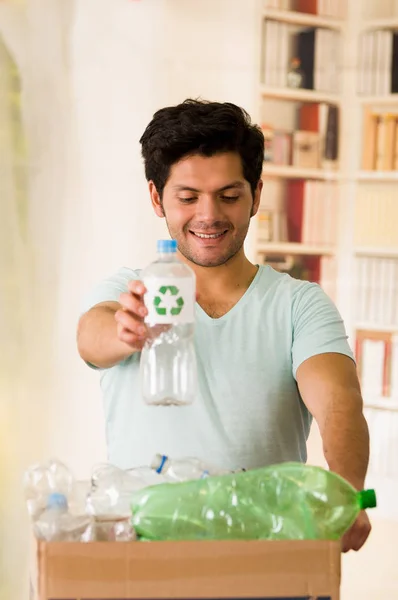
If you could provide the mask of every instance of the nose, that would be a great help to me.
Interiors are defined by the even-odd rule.
[[[203,194],[200,198],[197,204],[196,219],[202,222],[211,224],[217,221],[221,221],[225,219],[223,215],[221,202],[214,195],[210,194]]]

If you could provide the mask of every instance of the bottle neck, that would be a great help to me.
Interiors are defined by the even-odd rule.
[[[159,253],[158,254],[158,262],[163,262],[167,263],[171,262],[175,262],[177,261],[176,252],[161,252]]]

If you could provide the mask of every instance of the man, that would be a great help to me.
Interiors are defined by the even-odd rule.
[[[296,280],[269,267],[253,265],[245,255],[243,246],[250,220],[257,212],[260,202],[264,141],[261,130],[252,124],[245,111],[232,104],[187,100],[183,104],[157,111],[140,140],[152,205],[157,216],[165,218],[171,237],[177,241],[179,257],[195,270],[197,281],[196,329],[195,338],[199,377],[199,395],[190,407],[149,407],[141,399],[139,371],[140,352],[146,339],[144,293],[139,271],[124,268],[97,286],[88,299],[78,326],[78,347],[81,357],[89,364],[101,370],[110,462],[125,468],[149,463],[157,451],[174,457],[195,456],[229,469],[252,468],[284,461],[305,461],[307,439],[312,417],[316,419],[321,433],[325,457],[330,468],[344,477],[360,490],[364,486],[369,450],[368,430],[362,411],[362,400],[354,362],[341,317],[334,305],[318,285]],[[344,550],[361,548],[371,530],[366,513],[362,513],[343,541]]]

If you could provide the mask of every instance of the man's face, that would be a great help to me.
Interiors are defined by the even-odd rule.
[[[244,179],[240,157],[237,153],[227,152],[208,157],[197,155],[187,157],[172,166],[169,178],[165,186],[161,204],[153,183],[150,189],[153,204],[157,215],[165,217],[171,237],[176,240],[181,254],[195,264],[207,267],[215,267],[224,264],[241,250],[246,237],[251,217],[257,212],[260,198],[261,182],[256,191],[254,202],[249,183]]]

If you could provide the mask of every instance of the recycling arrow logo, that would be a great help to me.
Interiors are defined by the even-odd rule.
[[[184,305],[184,301],[180,294],[178,287],[171,285],[167,286],[161,286],[158,291],[158,295],[154,296],[153,304],[157,314],[162,316],[166,316],[168,314],[175,316],[179,315]]]

